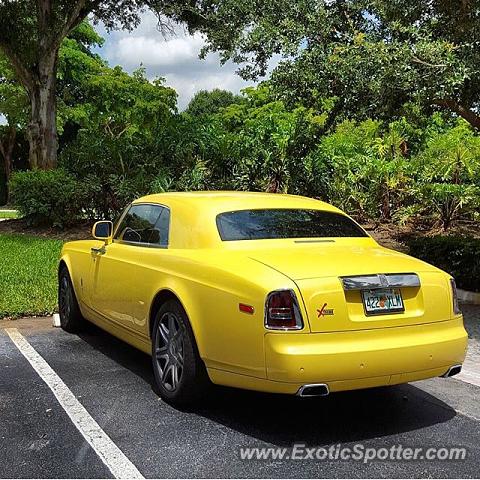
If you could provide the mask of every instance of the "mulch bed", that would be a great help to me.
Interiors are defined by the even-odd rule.
[[[67,229],[63,229],[52,227],[44,227],[40,226],[34,227],[30,226],[24,219],[10,219],[0,222],[0,234],[22,234],[61,240],[65,241],[69,241],[85,239],[92,239],[91,234],[92,222],[87,222]]]

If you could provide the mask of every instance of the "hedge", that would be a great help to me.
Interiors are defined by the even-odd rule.
[[[10,192],[12,204],[17,207],[23,217],[33,225],[45,224],[62,227],[78,222],[82,215],[82,207],[84,194],[82,188],[82,184],[72,175],[61,169],[44,171],[38,170],[14,172],[10,181]]]
[[[411,255],[436,266],[452,275],[455,279],[458,287],[462,289],[476,292],[480,292],[480,239],[471,237],[454,235],[450,236],[419,237],[409,241],[408,245]]]

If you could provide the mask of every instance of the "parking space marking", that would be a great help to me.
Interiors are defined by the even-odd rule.
[[[33,348],[25,337],[15,328],[6,328],[5,331],[16,346],[53,393],[76,427],[111,472],[115,478],[129,478],[140,479],[144,478],[135,466],[103,430],[87,411],[61,379],[39,353]]]
[[[480,387],[480,375],[478,371],[478,367],[477,369],[471,369],[467,367],[468,368],[462,368],[462,371],[457,376],[453,377],[463,381],[474,385]]]
[[[480,387],[480,342],[474,338],[470,338],[468,348],[467,355],[462,366],[462,370],[458,375],[454,377],[467,383]]]

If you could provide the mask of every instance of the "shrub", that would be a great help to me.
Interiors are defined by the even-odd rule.
[[[412,240],[408,243],[410,254],[436,266],[441,269],[449,273],[454,277],[459,288],[476,292],[480,292],[480,239],[469,237],[455,236],[418,237]]]
[[[78,222],[82,215],[83,197],[81,185],[72,175],[61,169],[45,171],[38,170],[18,172],[13,174],[9,184],[12,202],[19,210],[22,216],[33,225],[43,224],[63,227]]]

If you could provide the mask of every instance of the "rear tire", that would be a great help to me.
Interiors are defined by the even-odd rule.
[[[152,363],[157,391],[162,398],[169,403],[180,406],[187,406],[199,401],[207,394],[211,384],[204,364],[200,357],[193,333],[186,313],[179,301],[171,299],[164,303],[156,313],[152,335]]]
[[[58,298],[60,321],[62,329],[70,333],[77,333],[83,329],[85,321],[82,317],[74,290],[70,275],[66,266],[62,266],[59,273]]]

